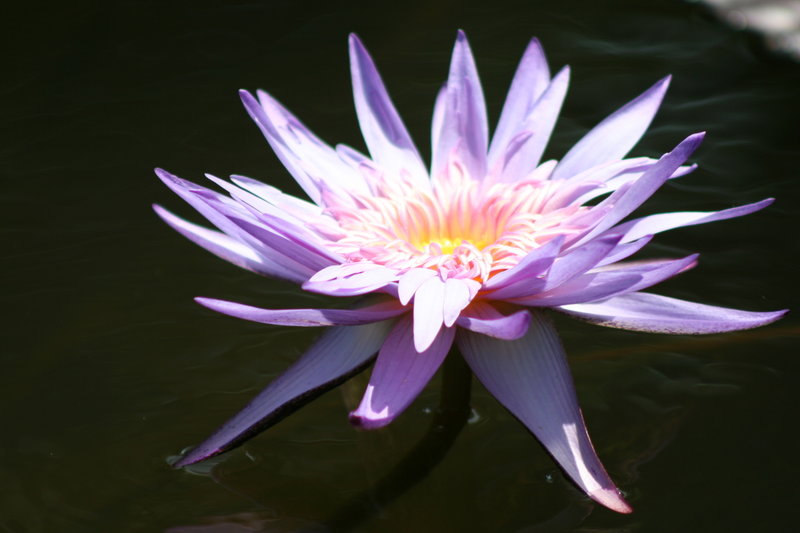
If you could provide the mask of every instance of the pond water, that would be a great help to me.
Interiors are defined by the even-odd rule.
[[[271,307],[319,307],[325,299],[235,268],[192,245],[161,223],[149,207],[155,201],[197,221],[201,219],[152,176],[157,165],[196,181],[205,173],[247,175],[300,194],[238,102],[237,88],[266,88],[325,140],[363,147],[351,103],[346,48],[347,32],[358,32],[375,58],[398,108],[423,151],[427,149],[432,101],[445,76],[456,28],[468,31],[492,116],[495,120],[517,61],[530,36],[540,37],[552,67],[572,65],[572,86],[548,154],[558,158],[588,127],[668,73],[675,75],[664,105],[635,154],[657,156],[694,131],[710,132],[694,159],[701,167],[691,178],[668,184],[645,206],[646,211],[715,210],[775,196],[778,202],[763,212],[739,219],[670,232],[656,238],[651,254],[678,256],[701,251],[700,267],[662,285],[656,293],[754,311],[798,307],[797,171],[800,65],[768,51],[756,36],[729,28],[698,5],[665,0],[593,2],[405,2],[382,7],[377,3],[235,2],[130,2],[68,2],[47,9],[21,8],[7,20],[1,154],[4,184],[3,337],[0,418],[0,531],[225,533],[303,531],[702,532],[783,532],[797,530],[797,413],[800,380],[794,315],[763,329],[706,337],[670,337],[604,329],[557,317],[593,440],[600,455],[636,510],[621,516],[592,504],[567,481],[537,442],[479,384],[472,387],[473,416],[438,462],[424,448],[418,468],[404,459],[429,432],[440,386],[436,378],[407,412],[385,430],[361,433],[348,426],[346,413],[359,399],[366,373],[327,394],[232,453],[189,471],[173,470],[168,462],[234,413],[309,346],[315,331],[256,325],[213,314],[194,304],[191,297],[205,295]],[[379,489],[387,475],[395,476],[394,490]]]

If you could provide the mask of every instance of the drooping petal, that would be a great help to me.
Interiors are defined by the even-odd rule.
[[[555,309],[576,317],[603,326],[638,331],[675,334],[707,334],[755,328],[776,321],[788,311],[754,312],[701,304],[648,293],[635,292],[592,303],[581,303],[562,306]]]
[[[488,140],[488,123],[483,93],[472,53],[463,30],[459,30],[453,52],[444,100],[444,109],[438,134],[433,140],[433,159],[431,176],[435,179],[446,171],[452,159],[463,165],[471,178],[475,180],[482,180],[486,174],[486,159]]]
[[[258,433],[271,426],[328,390],[334,387],[360,371],[368,364],[383,342],[391,326],[391,320],[361,326],[335,327],[326,331],[303,356],[286,371],[269,384],[252,402],[188,454],[176,463],[175,467],[183,467],[211,457],[241,444]]]
[[[157,214],[171,227],[195,243],[221,258],[235,265],[259,274],[301,283],[304,279],[302,273],[284,267],[259,254],[249,247],[223,233],[207,229],[189,222],[180,218],[158,205],[152,206]]]
[[[385,426],[395,418],[411,403],[430,380],[443,361],[453,342],[456,328],[444,328],[425,351],[419,352],[414,347],[414,326],[412,317],[408,316],[398,320],[394,328],[389,334],[380,351],[362,401],[358,408],[350,414],[350,422],[359,427],[370,429]]]
[[[395,317],[409,311],[394,301],[390,301],[354,309],[265,309],[234,302],[209,298],[197,297],[196,302],[212,310],[234,317],[255,322],[267,324],[302,327],[335,326],[350,326],[368,324],[385,320]]]
[[[507,145],[511,138],[520,131],[522,122],[550,83],[550,76],[548,64],[541,45],[538,39],[533,38],[529,43],[516,70],[494,133],[489,150],[489,166],[492,167],[498,149]]]
[[[520,338],[527,332],[531,319],[530,311],[524,310],[517,311],[507,315],[503,315],[490,304],[476,300],[460,315],[456,322],[457,325],[473,332],[505,340],[514,340]]]
[[[677,228],[733,218],[746,215],[762,209],[774,202],[772,197],[761,201],[715,212],[681,212],[657,214],[629,221],[612,228],[607,232],[622,235],[622,242],[630,242],[645,236]]]
[[[373,160],[385,171],[397,176],[407,173],[420,186],[428,186],[429,182],[426,169],[406,128],[392,103],[373,61],[356,34],[351,34],[349,39],[351,72],[355,104],[361,130]]]
[[[592,129],[576,144],[568,152],[562,159],[553,174],[553,179],[567,178],[594,166],[624,157],[638,141],[647,129],[660,105],[669,84],[670,78],[668,75],[642,94],[609,116]]]
[[[539,313],[533,313],[531,324],[526,335],[515,341],[503,341],[463,330],[458,333],[457,342],[463,356],[482,384],[532,432],[574,482],[594,500],[618,512],[627,513],[632,511],[604,469],[591,443],[577,400],[571,376],[559,338],[552,325]]]

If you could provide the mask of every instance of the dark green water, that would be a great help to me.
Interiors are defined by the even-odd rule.
[[[702,253],[700,267],[658,288],[661,294],[751,310],[771,310],[798,305],[798,141],[800,65],[768,53],[753,36],[727,28],[696,5],[671,0],[607,2],[404,2],[389,7],[281,2],[80,2],[25,9],[4,16],[0,164],[3,179],[2,346],[0,353],[0,532],[122,532],[225,533],[325,530],[323,524],[348,509],[357,531],[554,532],[785,532],[797,530],[797,403],[800,384],[795,315],[762,330],[700,338],[672,337],[614,331],[558,319],[597,450],[637,511],[625,517],[592,505],[567,483],[538,443],[479,386],[473,387],[474,416],[443,460],[424,480],[386,504],[371,489],[425,434],[438,400],[438,379],[389,429],[357,433],[346,422],[346,412],[358,400],[366,375],[336,389],[211,467],[207,476],[172,470],[167,460],[198,441],[241,407],[311,343],[311,331],[253,325],[212,314],[191,302],[196,294],[244,301],[268,307],[319,305],[323,300],[282,282],[262,279],[220,261],[183,239],[158,220],[148,206],[154,201],[200,221],[151,174],[155,165],[199,181],[203,172],[245,174],[298,193],[239,104],[238,88],[267,88],[324,139],[363,147],[351,105],[345,35],[356,30],[369,47],[419,147],[426,151],[433,97],[444,79],[456,28],[466,28],[476,55],[492,117],[496,118],[517,61],[529,37],[540,36],[553,67],[573,66],[572,88],[548,154],[557,158],[592,124],[669,72],[676,76],[661,112],[635,154],[660,155],[692,131],[710,131],[695,158],[701,169],[685,180],[667,185],[645,207],[649,211],[718,209],[776,196],[776,205],[750,217],[666,233],[651,246],[656,254]]]

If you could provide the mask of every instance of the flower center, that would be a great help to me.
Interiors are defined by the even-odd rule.
[[[484,185],[458,172],[451,172],[446,176],[433,181],[431,188],[423,188],[401,179],[389,183],[386,179],[378,179],[372,195],[353,195],[353,203],[334,199],[328,203],[328,211],[338,222],[344,236],[330,246],[352,262],[367,261],[400,269],[427,268],[437,270],[445,277],[471,278],[483,283],[493,275],[514,266],[529,252],[560,234],[577,232],[564,220],[583,208],[577,207],[553,208],[547,204],[559,184],[545,180],[530,180],[509,184],[499,183]]]

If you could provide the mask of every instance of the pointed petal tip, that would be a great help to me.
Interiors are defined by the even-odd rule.
[[[350,413],[348,416],[348,420],[351,425],[357,429],[368,430],[379,429],[389,424],[392,419],[383,417],[379,418],[370,417],[359,413],[360,409]]]
[[[629,514],[633,512],[633,508],[628,504],[617,489],[603,488],[590,492],[589,496],[596,501],[606,507],[621,514]]]
[[[458,29],[457,32],[457,40],[460,42],[466,42],[467,39],[465,31],[462,29]]]

